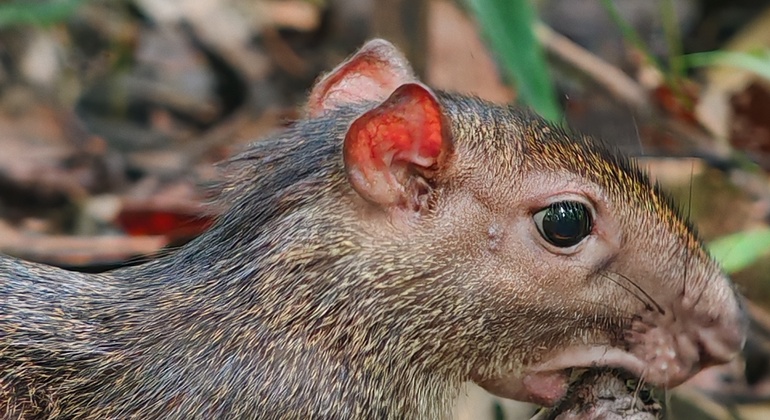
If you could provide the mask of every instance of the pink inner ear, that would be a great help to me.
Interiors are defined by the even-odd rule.
[[[401,86],[390,98],[378,107],[359,117],[351,126],[346,136],[344,149],[346,166],[352,185],[362,196],[370,201],[384,205],[399,204],[411,197],[408,190],[409,178],[414,174],[408,168],[425,169],[435,169],[440,166],[451,148],[451,143],[445,131],[441,109],[436,99],[428,89],[421,85],[413,83]]]
[[[408,63],[401,53],[391,44],[386,41],[377,39],[368,42],[358,52],[327,75],[314,86],[309,97],[307,108],[310,117],[316,117],[322,114],[327,110],[334,109],[346,104],[367,101],[381,101],[386,98],[399,86],[416,80]]]

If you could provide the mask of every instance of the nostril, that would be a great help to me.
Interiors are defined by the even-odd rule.
[[[745,317],[742,312],[728,320],[722,319],[702,329],[698,335],[697,343],[696,344],[701,367],[705,367],[722,364],[729,362],[742,350],[746,337],[746,329],[743,321]]]
[[[745,362],[744,374],[747,383],[751,386],[758,384],[761,380],[766,379],[770,372],[770,360],[762,343],[758,342],[759,340],[755,338],[750,338],[746,343],[744,352]]]
[[[720,358],[716,357],[711,353],[709,351],[703,342],[698,342],[697,346],[699,361],[700,368],[705,368],[713,366],[722,364],[726,362],[726,360],[720,360]]]

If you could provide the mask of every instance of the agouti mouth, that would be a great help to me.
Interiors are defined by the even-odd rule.
[[[541,365],[533,367],[525,377],[523,383],[531,385],[526,388],[531,392],[531,397],[536,398],[532,402],[550,406],[558,402],[567,392],[571,370],[578,368],[607,368],[620,369],[641,380],[647,381],[651,374],[656,377],[650,377],[650,382],[656,385],[669,387],[679,385],[696,372],[692,367],[688,369],[683,366],[671,366],[671,375],[664,378],[650,371],[649,363],[630,353],[618,348],[604,347],[599,346],[568,350],[561,353]],[[554,394],[554,389],[542,388],[543,384],[548,386],[555,376],[561,377],[563,392],[556,398],[542,398]],[[543,391],[548,391],[548,395],[542,395]]]
[[[725,311],[718,317],[711,317],[701,311],[695,311],[691,303],[675,301],[670,304],[667,311],[651,313],[634,321],[626,331],[619,346],[604,344],[566,346],[549,354],[544,354],[540,362],[523,367],[503,377],[476,382],[489,391],[503,397],[532,402],[546,406],[552,406],[565,396],[570,385],[571,371],[576,368],[620,369],[648,384],[659,387],[672,388],[686,381],[704,368],[728,362],[740,352],[745,338],[745,318],[738,305],[731,311]]]
[[[644,339],[631,340],[630,350],[607,346],[579,346],[566,349],[551,355],[542,363],[525,367],[516,373],[501,378],[479,382],[479,384],[490,392],[501,397],[530,402],[546,406],[553,406],[566,396],[569,387],[573,369],[617,369],[646,383],[657,386],[670,388],[681,384],[705,367],[722,363],[730,359],[741,346],[736,345],[716,346],[726,340],[729,345],[733,340],[723,337],[715,337],[709,334],[670,334],[654,328],[644,333]],[[709,351],[704,350],[704,346],[711,347]],[[707,345],[702,341],[711,341]]]
[[[526,368],[521,372],[497,379],[479,382],[480,386],[492,393],[501,397],[534,403],[544,406],[553,406],[566,396],[573,370],[591,368],[605,368],[620,369],[637,378],[644,379],[650,368],[644,361],[621,349],[601,346],[594,347],[572,348],[561,352],[550,358],[544,363]],[[683,377],[672,377],[664,383],[653,381],[656,385],[667,386],[675,386],[687,379],[691,375],[687,374]]]
[[[573,369],[619,369],[640,380],[661,387],[673,387],[683,383],[703,367],[697,357],[691,358],[672,349],[666,349],[663,364],[641,358],[651,359],[662,355],[644,355],[640,357],[622,349],[605,346],[587,346],[567,349],[557,353],[541,364],[527,367],[521,372],[497,379],[480,382],[479,385],[496,395],[506,398],[530,402],[544,406],[554,406],[567,394]]]

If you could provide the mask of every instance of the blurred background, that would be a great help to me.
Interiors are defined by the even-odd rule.
[[[213,0],[7,0],[0,3],[0,252],[76,270],[95,272],[145,260],[187,242],[208,227],[218,212],[206,203],[219,176],[215,164],[250,143],[303,116],[302,103],[312,82],[373,36],[388,38],[404,51],[423,80],[435,88],[473,94],[497,103],[519,103],[533,108],[550,120],[605,139],[638,158],[692,218],[712,251],[749,299],[753,330],[743,358],[732,365],[705,372],[666,397],[670,418],[739,419],[770,419],[770,319],[770,239],[770,1],[749,0]],[[457,413],[458,418],[528,418],[534,408],[498,401],[471,386]]]

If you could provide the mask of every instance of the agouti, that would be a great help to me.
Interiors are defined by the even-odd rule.
[[[568,132],[526,112],[469,97],[434,91],[417,81],[404,57],[386,41],[374,40],[318,82],[310,94],[305,118],[278,135],[257,142],[231,161],[222,197],[229,209],[209,231],[175,253],[146,264],[97,275],[80,274],[0,256],[0,417],[7,419],[266,419],[278,418],[433,419],[448,416],[462,383],[472,381],[500,396],[552,405],[564,396],[571,367],[615,366],[658,386],[676,386],[706,366],[727,362],[740,350],[745,336],[744,316],[737,293],[668,199],[630,162],[594,140]]]

